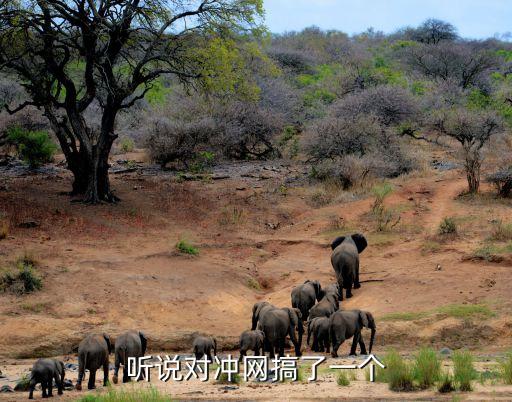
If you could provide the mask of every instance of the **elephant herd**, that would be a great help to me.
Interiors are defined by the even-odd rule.
[[[360,310],[340,310],[340,303],[343,299],[343,289],[347,298],[352,297],[352,288],[356,289],[360,287],[359,272],[359,254],[368,246],[364,235],[354,234],[350,236],[336,238],[332,243],[331,262],[335,272],[337,281],[323,288],[317,280],[308,280],[302,284],[293,288],[291,295],[291,307],[279,308],[265,301],[255,303],[252,310],[252,328],[240,334],[240,361],[250,350],[256,355],[262,355],[267,351],[273,358],[276,354],[283,357],[287,336],[293,345],[297,357],[302,356],[301,348],[305,322],[308,330],[307,341],[313,351],[330,353],[336,358],[338,349],[345,340],[353,338],[350,355],[355,355],[358,343],[362,354],[366,354],[366,348],[361,333],[363,328],[371,328],[371,337],[369,347],[371,353],[376,330],[375,322],[371,313]],[[78,375],[76,389],[81,391],[85,370],[89,370],[88,389],[95,388],[96,370],[103,369],[103,386],[108,384],[109,356],[114,350],[115,356],[115,366],[112,381],[117,384],[120,365],[123,365],[123,382],[129,381],[126,368],[128,357],[143,357],[147,347],[147,338],[142,332],[131,330],[118,336],[113,347],[108,334],[91,334],[81,341],[78,348]],[[31,372],[29,390],[29,399],[33,399],[33,394],[36,384],[41,383],[43,397],[52,396],[52,389],[54,380],[59,394],[63,393],[65,372],[63,363],[55,359],[40,359],[35,362]],[[210,362],[217,352],[217,343],[213,337],[199,336],[193,340],[192,350],[196,358],[207,357]]]
[[[361,334],[362,328],[369,328],[371,332],[369,350],[371,354],[376,331],[375,320],[370,312],[359,310],[344,310],[340,308],[344,290],[347,298],[352,297],[352,288],[360,288],[359,271],[359,254],[368,246],[364,235],[354,234],[350,236],[336,238],[331,245],[332,250],[331,261],[338,281],[323,288],[317,280],[308,280],[291,290],[291,307],[278,308],[265,301],[253,304],[252,330],[244,332],[240,339],[240,358],[246,354],[247,350],[253,350],[255,354],[259,353],[262,343],[264,351],[268,351],[271,356],[278,355],[283,356],[287,335],[294,346],[296,356],[301,356],[301,347],[305,321],[307,326],[307,345],[312,341],[311,349],[316,352],[330,352],[333,357],[338,357],[337,352],[340,346],[345,340],[353,338],[350,355],[355,355],[358,343],[362,354],[368,353]]]

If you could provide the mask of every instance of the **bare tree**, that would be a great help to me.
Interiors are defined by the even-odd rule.
[[[105,200],[111,202],[118,200],[111,191],[108,174],[108,157],[113,143],[117,136],[115,132],[116,118],[119,112],[131,107],[151,89],[154,81],[164,74],[174,74],[182,83],[189,84],[200,81],[211,73],[207,51],[213,39],[223,41],[233,31],[240,33],[257,26],[263,11],[261,0],[174,0],[170,2],[162,0],[0,0],[0,68],[16,75],[30,98],[17,106],[5,105],[8,113],[15,113],[30,105],[41,108],[50,122],[74,177],[73,194],[85,194],[84,200],[92,204]],[[89,108],[98,105],[98,130],[90,126],[84,116]]]
[[[463,108],[459,108],[453,110],[443,111],[435,115],[432,119],[431,124],[431,128],[444,135],[455,140],[461,145],[468,184],[468,191],[471,193],[477,193],[479,189],[482,160],[482,149],[493,135],[500,132],[502,127],[502,123],[500,119],[494,112],[470,110]]]
[[[450,41],[457,39],[457,31],[455,27],[451,24],[447,22],[437,19],[431,18],[425,21],[417,28],[412,31],[412,39],[421,42],[429,44],[437,44],[443,40]]]

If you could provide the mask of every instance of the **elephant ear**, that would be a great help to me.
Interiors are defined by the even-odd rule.
[[[364,327],[369,328],[369,323],[367,315],[367,313],[363,311],[360,311],[359,313],[359,317],[361,322]]]
[[[337,237],[331,244],[331,249],[333,250],[342,243],[345,239],[344,235],[339,237]]]
[[[107,344],[108,352],[109,354],[112,353],[113,349],[113,347],[111,343],[109,335],[105,333],[102,334]]]
[[[145,335],[142,331],[139,331],[139,336],[141,341],[142,355],[144,356],[146,352],[147,346],[147,339]]]
[[[368,246],[367,241],[363,234],[356,233],[358,234],[354,234],[351,236],[357,248],[358,252],[359,253],[360,253]]]

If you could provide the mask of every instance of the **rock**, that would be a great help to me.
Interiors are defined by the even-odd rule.
[[[21,222],[18,226],[18,227],[23,228],[34,228],[39,226],[40,225],[38,222],[34,221],[24,221],[26,222]]]
[[[226,385],[226,386],[219,388],[222,390],[227,391],[234,390],[238,390],[239,388],[238,386],[234,386]]]
[[[442,266],[439,264],[437,264],[435,270],[437,271],[441,271],[442,270]]]
[[[66,370],[75,371],[79,370],[78,369],[78,365],[73,363],[65,363],[64,366]]]
[[[15,391],[8,385],[3,385],[0,389],[0,393],[12,393]]]
[[[452,350],[450,348],[444,347],[440,349],[440,354],[445,355],[450,355],[452,354]]]

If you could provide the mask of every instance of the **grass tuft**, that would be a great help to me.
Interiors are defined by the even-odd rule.
[[[452,304],[450,305],[444,306],[437,309],[438,312],[456,318],[468,318],[475,317],[490,318],[496,315],[488,306],[481,304]]]
[[[15,268],[11,269],[5,269],[0,275],[0,290],[7,291],[20,295],[33,292],[42,288],[42,281],[31,261],[34,260],[27,260],[24,256],[16,262]]]
[[[453,392],[455,389],[453,382],[453,377],[450,373],[449,371],[445,371],[441,376],[437,388],[439,393],[446,393]]]
[[[182,239],[177,242],[176,246],[176,250],[184,254],[193,255],[195,256],[199,254],[199,250],[191,244],[186,241],[186,240]]]
[[[228,375],[227,373],[221,373],[219,376],[218,380],[217,378],[217,383],[222,384],[240,384],[241,380],[240,374],[234,373],[231,375],[231,381],[229,380]]]
[[[350,384],[350,380],[347,374],[344,370],[341,370],[338,374],[336,378],[336,381],[339,386],[349,386]]]
[[[414,378],[422,389],[426,389],[432,386],[440,377],[441,367],[441,363],[435,351],[431,348],[423,347],[416,356],[413,369]]]
[[[455,382],[458,386],[461,391],[472,391],[472,386],[471,384],[472,380],[476,379],[476,371],[473,365],[473,358],[471,354],[467,351],[456,351],[453,356],[454,370],[454,378]]]
[[[501,377],[504,383],[510,385],[512,385],[512,352],[509,352],[506,356],[505,360],[504,361],[500,363],[500,371]]]
[[[0,222],[0,240],[6,239],[9,233],[9,224],[6,222]]]
[[[164,395],[155,388],[152,387],[147,389],[117,389],[109,388],[106,393],[89,394],[77,400],[80,402],[137,402],[141,401],[150,402],[170,402],[173,400],[168,396]]]
[[[389,383],[389,388],[393,391],[401,392],[402,391],[411,391],[414,389],[413,380],[413,374],[410,366],[400,355],[396,350],[391,349],[383,359],[386,366],[386,370],[383,370],[385,381]]]
[[[504,224],[502,220],[498,220],[494,223],[493,227],[493,231],[490,238],[495,241],[508,241],[512,240],[512,224],[510,223],[505,223]]]

